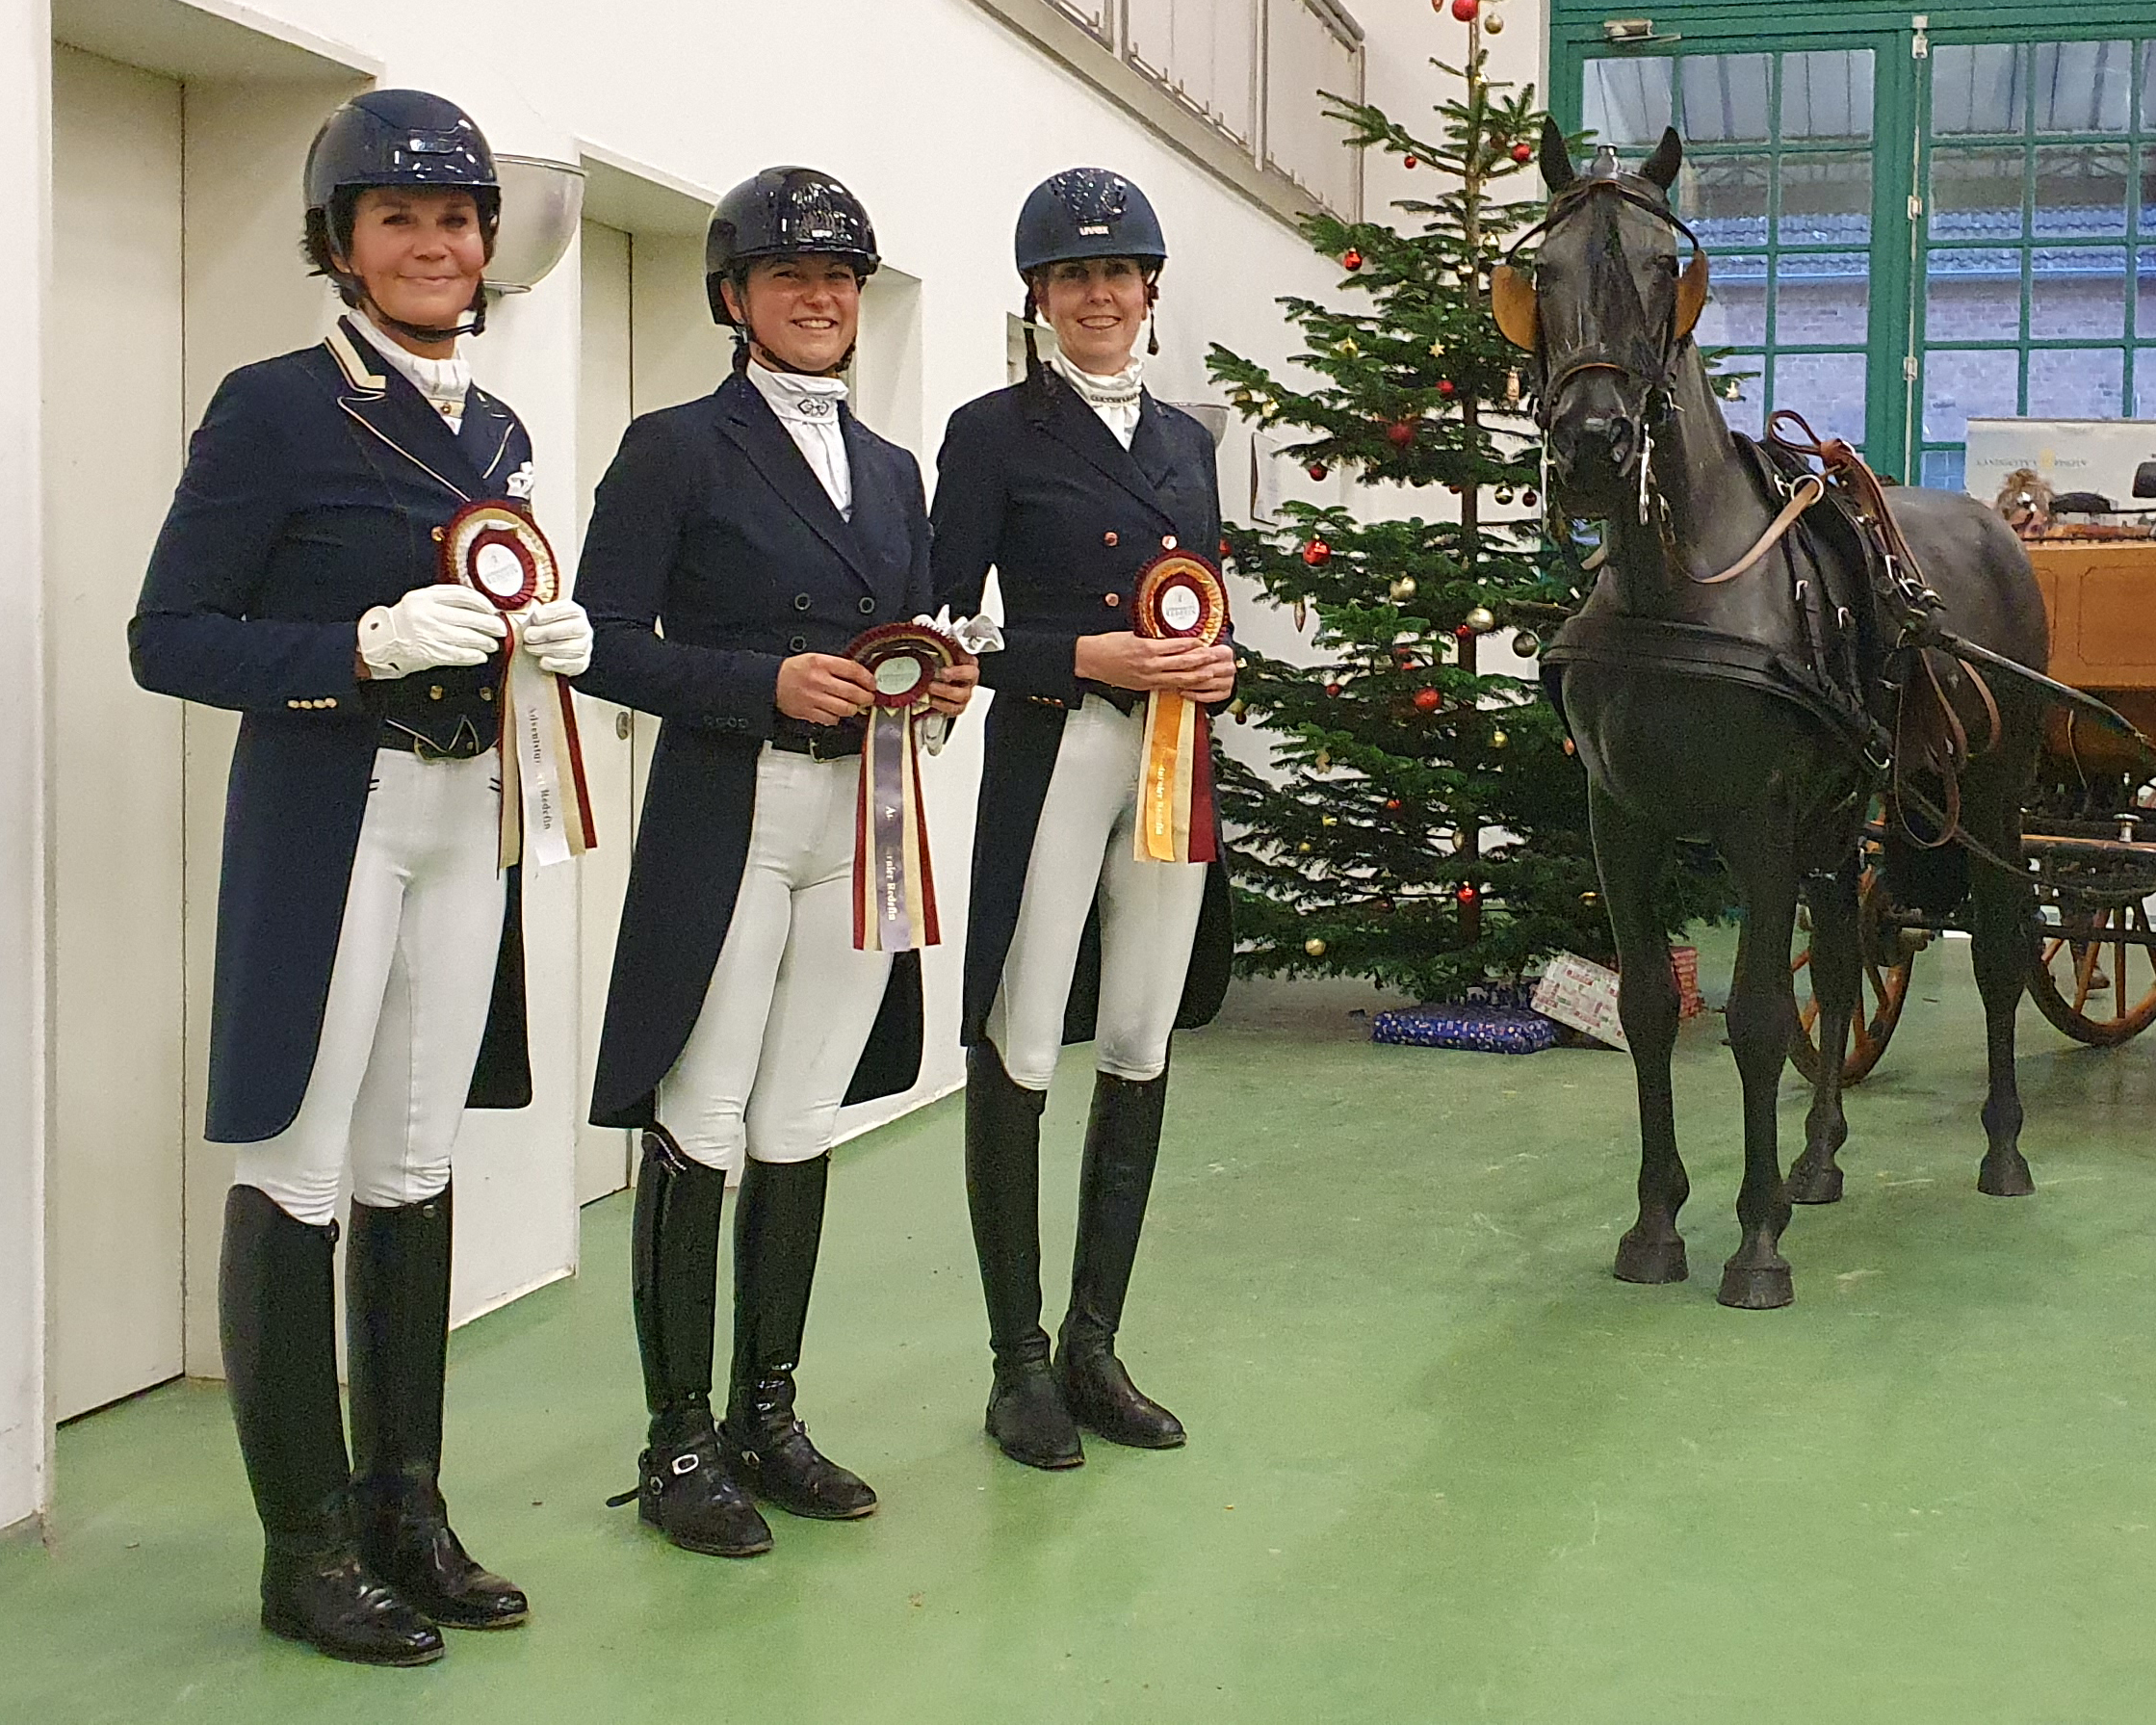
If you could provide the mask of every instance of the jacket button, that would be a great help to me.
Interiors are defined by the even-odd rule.
[[[858,603],[858,608],[862,614],[870,615],[874,614],[877,608],[876,601],[871,597],[864,597]]]
[[[333,709],[337,707],[339,701],[334,697],[325,697],[322,704],[326,709]]]
[[[798,653],[806,650],[808,645],[805,636],[797,635],[791,639],[790,649],[793,652]]]
[[[444,698],[445,691],[441,685],[429,686],[429,699],[438,701]]]
[[[1163,550],[1172,551],[1178,548],[1178,539],[1174,535],[1163,536],[1160,542]]]
[[[1104,534],[1104,544],[1108,547],[1115,547],[1119,542],[1119,536],[1117,533],[1111,530]]]
[[[481,688],[480,693],[482,701],[492,701],[494,697],[494,692],[491,687]]]
[[[297,699],[288,699],[287,705],[289,709],[297,710],[301,707],[301,702]]]
[[[797,611],[805,612],[810,609],[812,602],[811,596],[806,593],[799,593],[794,600],[794,607]]]
[[[1120,594],[1112,591],[1104,595],[1104,603],[1110,608],[1116,608],[1120,606],[1121,602]]]

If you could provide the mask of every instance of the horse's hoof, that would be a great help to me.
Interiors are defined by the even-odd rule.
[[[1823,1205],[1838,1202],[1843,1197],[1844,1174],[1838,1166],[1806,1168],[1801,1162],[1791,1168],[1786,1183],[1786,1196],[1793,1204]]]
[[[2017,1197],[2033,1195],[2037,1191],[2032,1173],[2025,1158],[2016,1149],[2002,1157],[1987,1156],[1980,1166],[1979,1190],[1985,1194],[1999,1197]]]
[[[1723,1306],[1744,1310],[1770,1310],[1789,1306],[1795,1299],[1790,1267],[1783,1261],[1764,1266],[1744,1266],[1733,1259],[1726,1265],[1718,1300]]]
[[[1674,1234],[1664,1238],[1644,1238],[1634,1229],[1622,1238],[1618,1251],[1614,1272],[1617,1279],[1636,1284],[1658,1285],[1683,1282],[1689,1277],[1684,1242],[1681,1237]]]

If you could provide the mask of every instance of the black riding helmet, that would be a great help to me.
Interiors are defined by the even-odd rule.
[[[492,151],[480,128],[462,109],[441,97],[410,89],[367,91],[341,106],[325,121],[310,148],[302,176],[306,209],[304,250],[315,271],[332,279],[348,306],[358,306],[363,291],[358,280],[335,262],[339,252],[349,256],[357,198],[366,189],[387,187],[462,189],[474,196],[491,257],[500,218],[500,183]],[[485,327],[484,288],[469,307],[470,325],[460,329],[439,330],[398,326],[419,340],[442,340],[460,333],[479,334]]]
[[[838,256],[851,263],[857,276],[865,281],[880,265],[873,226],[864,206],[845,186],[829,174],[797,166],[764,170],[718,199],[707,232],[706,264],[707,294],[714,321],[725,327],[740,327],[726,308],[720,286],[731,279],[740,294],[750,263],[759,258],[799,255]]]

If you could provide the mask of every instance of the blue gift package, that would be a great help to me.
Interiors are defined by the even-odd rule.
[[[1530,1008],[1531,985],[1494,984],[1469,990],[1463,1000],[1382,1011],[1372,1018],[1371,1040],[1382,1043],[1512,1054],[1528,1054],[1557,1046],[1562,1036],[1559,1025]]]

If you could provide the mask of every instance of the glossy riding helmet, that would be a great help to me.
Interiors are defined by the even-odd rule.
[[[848,262],[863,282],[881,265],[873,226],[863,204],[844,184],[825,172],[799,167],[767,168],[727,193],[716,204],[706,236],[706,291],[714,322],[737,330],[736,369],[746,363],[748,332],[727,308],[721,286],[733,281],[738,296],[744,294],[749,265],[759,258],[815,255],[839,257]]]
[[[483,133],[464,111],[443,98],[412,89],[367,91],[339,107],[325,122],[310,147],[303,174],[306,256],[316,272],[332,279],[347,306],[359,306],[365,290],[358,279],[335,261],[339,253],[349,256],[357,199],[365,189],[390,187],[462,189],[473,194],[491,258],[500,219],[502,194],[494,157]],[[415,339],[431,342],[483,331],[487,318],[484,286],[476,291],[465,324],[445,330],[409,326],[375,310],[376,317]]]
[[[1024,317],[1029,372],[1038,366],[1032,331],[1037,320],[1033,280],[1036,273],[1061,262],[1105,257],[1130,257],[1149,273],[1149,301],[1156,292],[1151,281],[1167,262],[1167,249],[1159,220],[1145,194],[1123,176],[1100,168],[1075,168],[1051,176],[1028,195],[1018,220],[1014,246],[1017,270],[1026,284]],[[1152,340],[1148,352],[1157,352],[1157,341]]]

